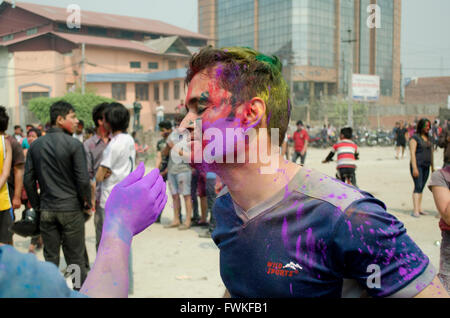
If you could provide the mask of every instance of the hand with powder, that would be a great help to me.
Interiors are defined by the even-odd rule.
[[[128,296],[128,288],[129,282],[128,267],[130,247],[133,236],[138,234],[155,222],[167,202],[166,185],[159,174],[159,170],[155,169],[144,177],[145,168],[142,162],[135,171],[114,187],[106,203],[105,210],[105,219],[100,243],[95,263],[80,291],[84,294],[91,297],[110,297],[115,298]]]
[[[144,177],[145,167],[142,162],[136,170],[121,182],[115,186],[107,200],[105,207],[105,212],[104,231],[113,231],[118,230],[120,235],[129,235],[133,236],[138,234],[155,222],[162,211],[167,201],[166,189],[166,185],[159,173],[159,169],[154,169]]]

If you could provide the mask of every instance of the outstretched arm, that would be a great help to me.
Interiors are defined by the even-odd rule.
[[[144,177],[145,168],[142,162],[138,168],[120,183],[114,187],[106,203],[105,210],[105,218],[102,235],[96,260],[94,265],[80,291],[84,294],[91,297],[128,297],[128,272],[129,252],[133,236],[138,234],[155,222],[167,202],[166,185],[159,174],[158,169],[154,169]]]

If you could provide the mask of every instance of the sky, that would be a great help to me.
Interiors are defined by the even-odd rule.
[[[402,0],[401,60],[404,77],[437,76],[450,76],[450,38],[449,34],[450,28],[450,0]],[[66,7],[70,4],[77,4],[85,10],[133,16],[159,20],[196,32],[198,32],[197,0],[129,0],[125,1],[109,0],[26,0],[26,2],[62,7]]]

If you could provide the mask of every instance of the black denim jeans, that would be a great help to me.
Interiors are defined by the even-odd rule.
[[[60,248],[62,247],[65,259],[67,265],[78,265],[80,268],[80,280],[82,285],[86,278],[89,266],[87,258],[87,253],[85,245],[85,219],[83,211],[65,212],[46,211],[42,210],[40,220],[40,229],[43,241],[44,247],[43,251],[45,260],[53,263],[59,267],[60,257]],[[77,281],[74,277],[73,282]]]

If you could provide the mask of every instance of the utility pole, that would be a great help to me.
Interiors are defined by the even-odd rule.
[[[81,90],[83,96],[85,93],[85,43],[82,43],[81,54],[82,52],[81,69]]]
[[[350,52],[349,56],[350,56],[348,64],[349,64],[349,69],[347,72],[347,87],[348,109],[348,126],[353,127],[353,119],[352,98],[352,85],[353,63],[353,47],[352,43],[356,42],[356,39],[352,39],[352,31],[353,30],[349,29],[347,31],[349,35],[347,40],[343,40],[342,43],[347,43],[349,44]],[[344,73],[345,75],[345,67],[346,69],[345,60],[345,55],[343,56],[344,62]],[[345,80],[345,76],[344,75],[344,80]]]

